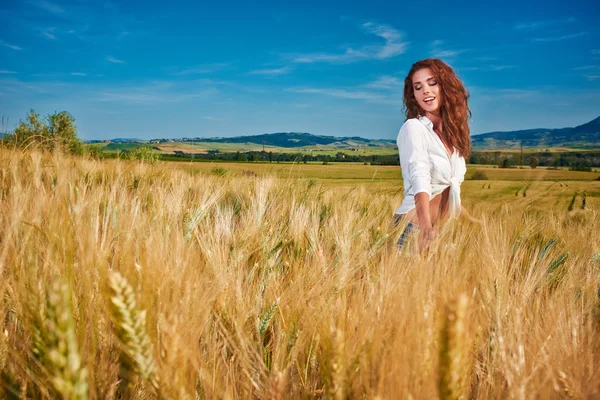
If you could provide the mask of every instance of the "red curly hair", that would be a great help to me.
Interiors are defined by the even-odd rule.
[[[470,129],[467,120],[472,116],[468,104],[469,94],[462,82],[456,75],[450,66],[438,59],[430,58],[415,62],[404,81],[404,106],[407,119],[425,116],[426,112],[420,107],[414,96],[412,78],[415,72],[422,69],[430,68],[440,87],[442,102],[440,109],[440,115],[442,119],[443,127],[441,138],[445,143],[456,148],[460,156],[468,157],[471,149]]]

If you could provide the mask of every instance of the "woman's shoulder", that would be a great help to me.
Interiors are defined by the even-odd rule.
[[[414,117],[416,118],[410,118],[405,121],[401,129],[405,127],[416,125],[422,125],[422,124],[418,117]]]
[[[398,139],[404,135],[408,135],[421,134],[424,130],[425,127],[418,118],[411,118],[406,120],[400,129],[398,133]]]
[[[418,117],[414,117],[416,118],[410,118],[406,120],[400,129],[400,131],[409,129],[413,129],[417,128],[422,130],[425,126]]]

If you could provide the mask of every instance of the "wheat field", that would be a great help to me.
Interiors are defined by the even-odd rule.
[[[468,181],[463,184],[463,201],[483,223],[482,227],[461,220],[444,223],[439,237],[425,254],[398,253],[394,244],[402,230],[390,226],[391,216],[403,197],[398,182],[333,182],[256,173],[222,174],[179,168],[169,163],[148,164],[118,160],[100,161],[36,152],[1,151],[0,156],[0,353],[1,389],[3,398],[130,399],[282,399],[286,398],[455,399],[600,398],[600,182],[528,182]]]

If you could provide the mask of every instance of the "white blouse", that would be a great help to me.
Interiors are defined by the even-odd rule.
[[[433,130],[433,123],[426,117],[420,117],[408,119],[401,128],[397,138],[397,142],[404,186],[404,198],[401,205],[394,213],[399,214],[405,214],[415,208],[415,194],[422,192],[428,193],[430,199],[443,192],[445,188],[450,187],[449,200],[449,214],[454,217],[461,213],[460,185],[464,180],[464,176],[466,172],[466,165],[464,157],[460,156],[454,147],[451,157],[440,138]]]

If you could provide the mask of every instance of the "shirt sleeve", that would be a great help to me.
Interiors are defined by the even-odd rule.
[[[457,161],[456,170],[456,174],[457,178],[460,183],[464,182],[464,178],[466,173],[466,162],[464,157],[460,157]]]
[[[401,168],[407,172],[411,185],[414,189],[414,194],[424,192],[429,194],[429,198],[431,198],[431,178],[429,156],[421,122],[417,120],[409,120],[401,127],[397,140]]]

